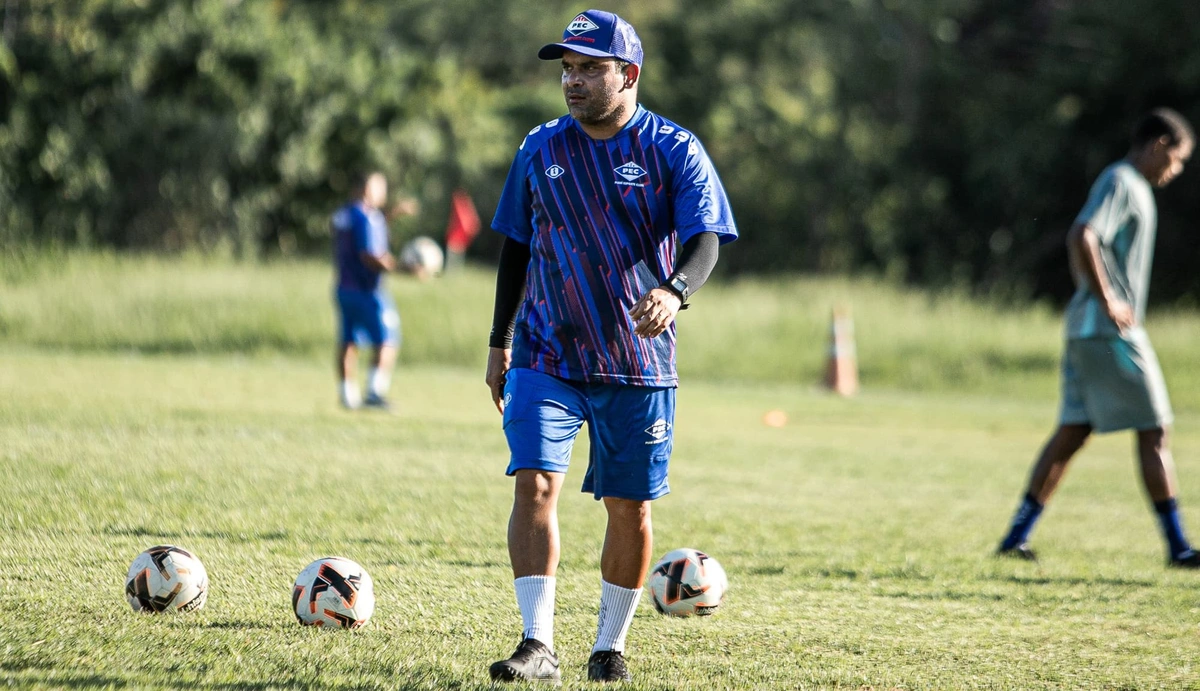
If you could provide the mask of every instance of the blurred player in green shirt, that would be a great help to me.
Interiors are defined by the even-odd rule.
[[[1189,123],[1179,114],[1169,109],[1157,109],[1145,116],[1134,129],[1130,154],[1102,171],[1067,237],[1070,262],[1077,289],[1066,310],[1066,345],[1062,365],[1062,400],[1059,425],[1034,465],[1024,498],[998,553],[1033,560],[1037,557],[1026,541],[1044,507],[1059,484],[1072,457],[1081,449],[1091,433],[1135,429],[1143,480],[1158,515],[1167,544],[1169,565],[1191,568],[1200,568],[1200,555],[1192,549],[1183,532],[1175,498],[1174,471],[1166,433],[1173,416],[1159,362],[1143,327],[1155,241],[1157,214],[1152,187],[1163,187],[1177,177],[1192,154],[1195,138]]]

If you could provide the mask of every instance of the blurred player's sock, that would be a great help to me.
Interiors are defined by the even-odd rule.
[[[385,399],[389,390],[391,381],[391,371],[381,368],[371,368],[368,380],[368,391],[370,396],[377,399]]]
[[[342,406],[352,410],[358,408],[362,404],[359,388],[355,382],[347,380],[343,380],[340,384],[340,401]]]
[[[514,579],[516,595],[524,626],[523,639],[536,639],[552,651],[554,646],[554,618],[556,578],[552,576],[527,576]]]
[[[642,592],[642,588],[634,589],[622,588],[602,580],[602,591],[600,604],[597,639],[592,653],[603,651],[624,652],[626,635],[630,626]]]
[[[1000,545],[999,550],[1003,552],[1014,549],[1026,542],[1044,507],[1033,495],[1027,494],[1015,514],[1008,534]]]
[[[1183,532],[1177,504],[1175,498],[1170,498],[1162,501],[1155,502],[1154,507],[1159,519],[1170,553],[1171,560],[1178,561],[1188,557],[1192,549]]]

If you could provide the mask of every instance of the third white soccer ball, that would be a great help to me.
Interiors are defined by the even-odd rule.
[[[419,236],[406,243],[402,248],[399,256],[401,265],[410,270],[419,270],[428,275],[440,274],[444,266],[444,253],[436,241],[426,236]]]
[[[200,609],[206,602],[209,584],[207,573],[199,559],[184,549],[171,545],[159,545],[144,551],[135,558],[128,571],[125,589],[127,600],[135,612],[188,612]]]
[[[724,570],[718,562],[704,553],[694,549],[683,548],[669,552],[652,569],[648,584],[655,608],[661,613],[673,616],[704,616],[712,614],[721,603],[728,588],[728,581]]]
[[[329,557],[316,560],[299,573],[293,588],[292,597],[293,609],[298,621],[304,625],[357,628],[365,624],[373,613],[375,602],[372,580],[364,568],[351,560],[339,557]]]

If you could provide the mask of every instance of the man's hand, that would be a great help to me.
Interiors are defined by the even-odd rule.
[[[1104,305],[1107,315],[1116,325],[1121,332],[1124,333],[1136,325],[1136,316],[1130,304],[1117,298],[1113,298],[1106,301]]]
[[[501,348],[491,347],[489,350],[485,380],[490,389],[493,402],[499,412],[503,415],[504,409],[504,389],[506,381],[506,377],[511,365],[511,348]]]
[[[683,303],[676,294],[664,288],[659,287],[651,290],[639,300],[629,312],[630,318],[636,321],[634,332],[638,337],[649,339],[654,338],[663,333],[674,320]]]

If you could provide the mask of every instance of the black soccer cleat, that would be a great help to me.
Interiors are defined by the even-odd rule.
[[[1194,550],[1190,550],[1182,556],[1178,558],[1173,557],[1169,559],[1168,566],[1176,568],[1191,569],[1200,569],[1200,553]]]
[[[498,681],[538,681],[560,683],[561,678],[557,656],[545,645],[536,639],[524,638],[518,645],[514,653],[510,658],[493,663],[489,669],[491,679]]]
[[[373,394],[369,394],[364,400],[362,404],[362,408],[378,410],[385,412],[391,412],[392,410],[391,405],[387,398]]]
[[[1037,562],[1038,560],[1036,553],[1027,543],[1022,543],[1011,548],[999,548],[996,552],[996,556],[1018,559],[1031,562]]]
[[[597,651],[591,654],[588,664],[588,680],[607,683],[612,682],[630,682],[632,678],[628,670],[622,653],[618,651]]]

